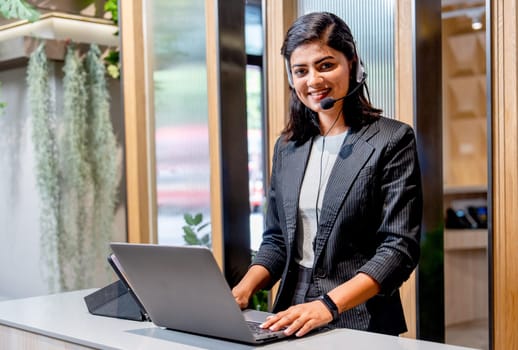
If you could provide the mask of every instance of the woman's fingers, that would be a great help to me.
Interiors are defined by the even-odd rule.
[[[266,321],[262,324],[262,328],[269,328],[273,330],[277,330],[285,326],[290,323],[289,320],[288,316],[283,316],[287,314],[287,311],[283,311],[271,316],[267,317]]]
[[[294,334],[298,337],[302,336],[314,329],[322,326],[332,321],[332,315],[325,305],[320,300],[306,303],[293,306],[284,311],[280,312],[275,315],[269,317],[262,325],[263,328],[267,328],[276,331],[286,327],[285,334],[290,335]]]

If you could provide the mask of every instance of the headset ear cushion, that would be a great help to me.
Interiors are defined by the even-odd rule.
[[[286,58],[285,61],[285,66],[287,75],[287,79],[289,84],[289,86],[293,88],[294,84],[293,83],[293,78],[291,73],[291,69],[289,63],[289,62]]]
[[[363,83],[366,77],[366,75],[365,70],[361,61],[358,56],[356,64],[356,82],[360,84]]]

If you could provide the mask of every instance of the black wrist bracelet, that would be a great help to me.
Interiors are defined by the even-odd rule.
[[[323,294],[325,295],[320,296],[318,300],[320,300],[328,309],[331,313],[333,318],[333,321],[337,320],[339,316],[339,313],[338,308],[334,301],[330,298],[328,294]]]

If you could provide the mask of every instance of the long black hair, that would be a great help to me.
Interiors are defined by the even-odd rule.
[[[365,77],[359,82],[355,78],[361,65],[351,31],[345,22],[337,16],[328,12],[316,12],[299,17],[288,30],[281,49],[281,54],[288,63],[294,50],[302,45],[318,41],[344,54],[347,59],[353,63],[350,75],[349,91],[353,90],[357,85],[362,84],[355,92],[343,100],[343,115],[348,126],[355,129],[381,116],[382,110],[375,108],[365,96]],[[320,133],[317,113],[305,106],[297,97],[295,89],[291,88],[289,111],[289,121],[282,133],[286,140],[294,141],[298,144],[302,144],[310,138]],[[288,74],[291,74],[289,66],[287,63]]]

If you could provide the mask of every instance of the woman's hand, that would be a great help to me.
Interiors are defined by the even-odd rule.
[[[264,267],[259,265],[252,265],[249,269],[245,275],[237,285],[232,289],[232,293],[237,303],[241,309],[247,308],[249,301],[250,297],[258,290],[268,283],[270,278],[270,274],[268,270]]]
[[[240,284],[237,284],[232,290],[232,294],[234,297],[236,302],[241,309],[245,309],[248,305],[250,297],[250,292]]]
[[[314,329],[325,325],[332,321],[332,314],[322,302],[318,300],[307,302],[307,303],[295,305],[290,307],[286,310],[269,317],[267,319],[261,326],[263,328],[268,328],[275,331],[287,327],[284,333],[287,335],[295,334],[299,338]]]

